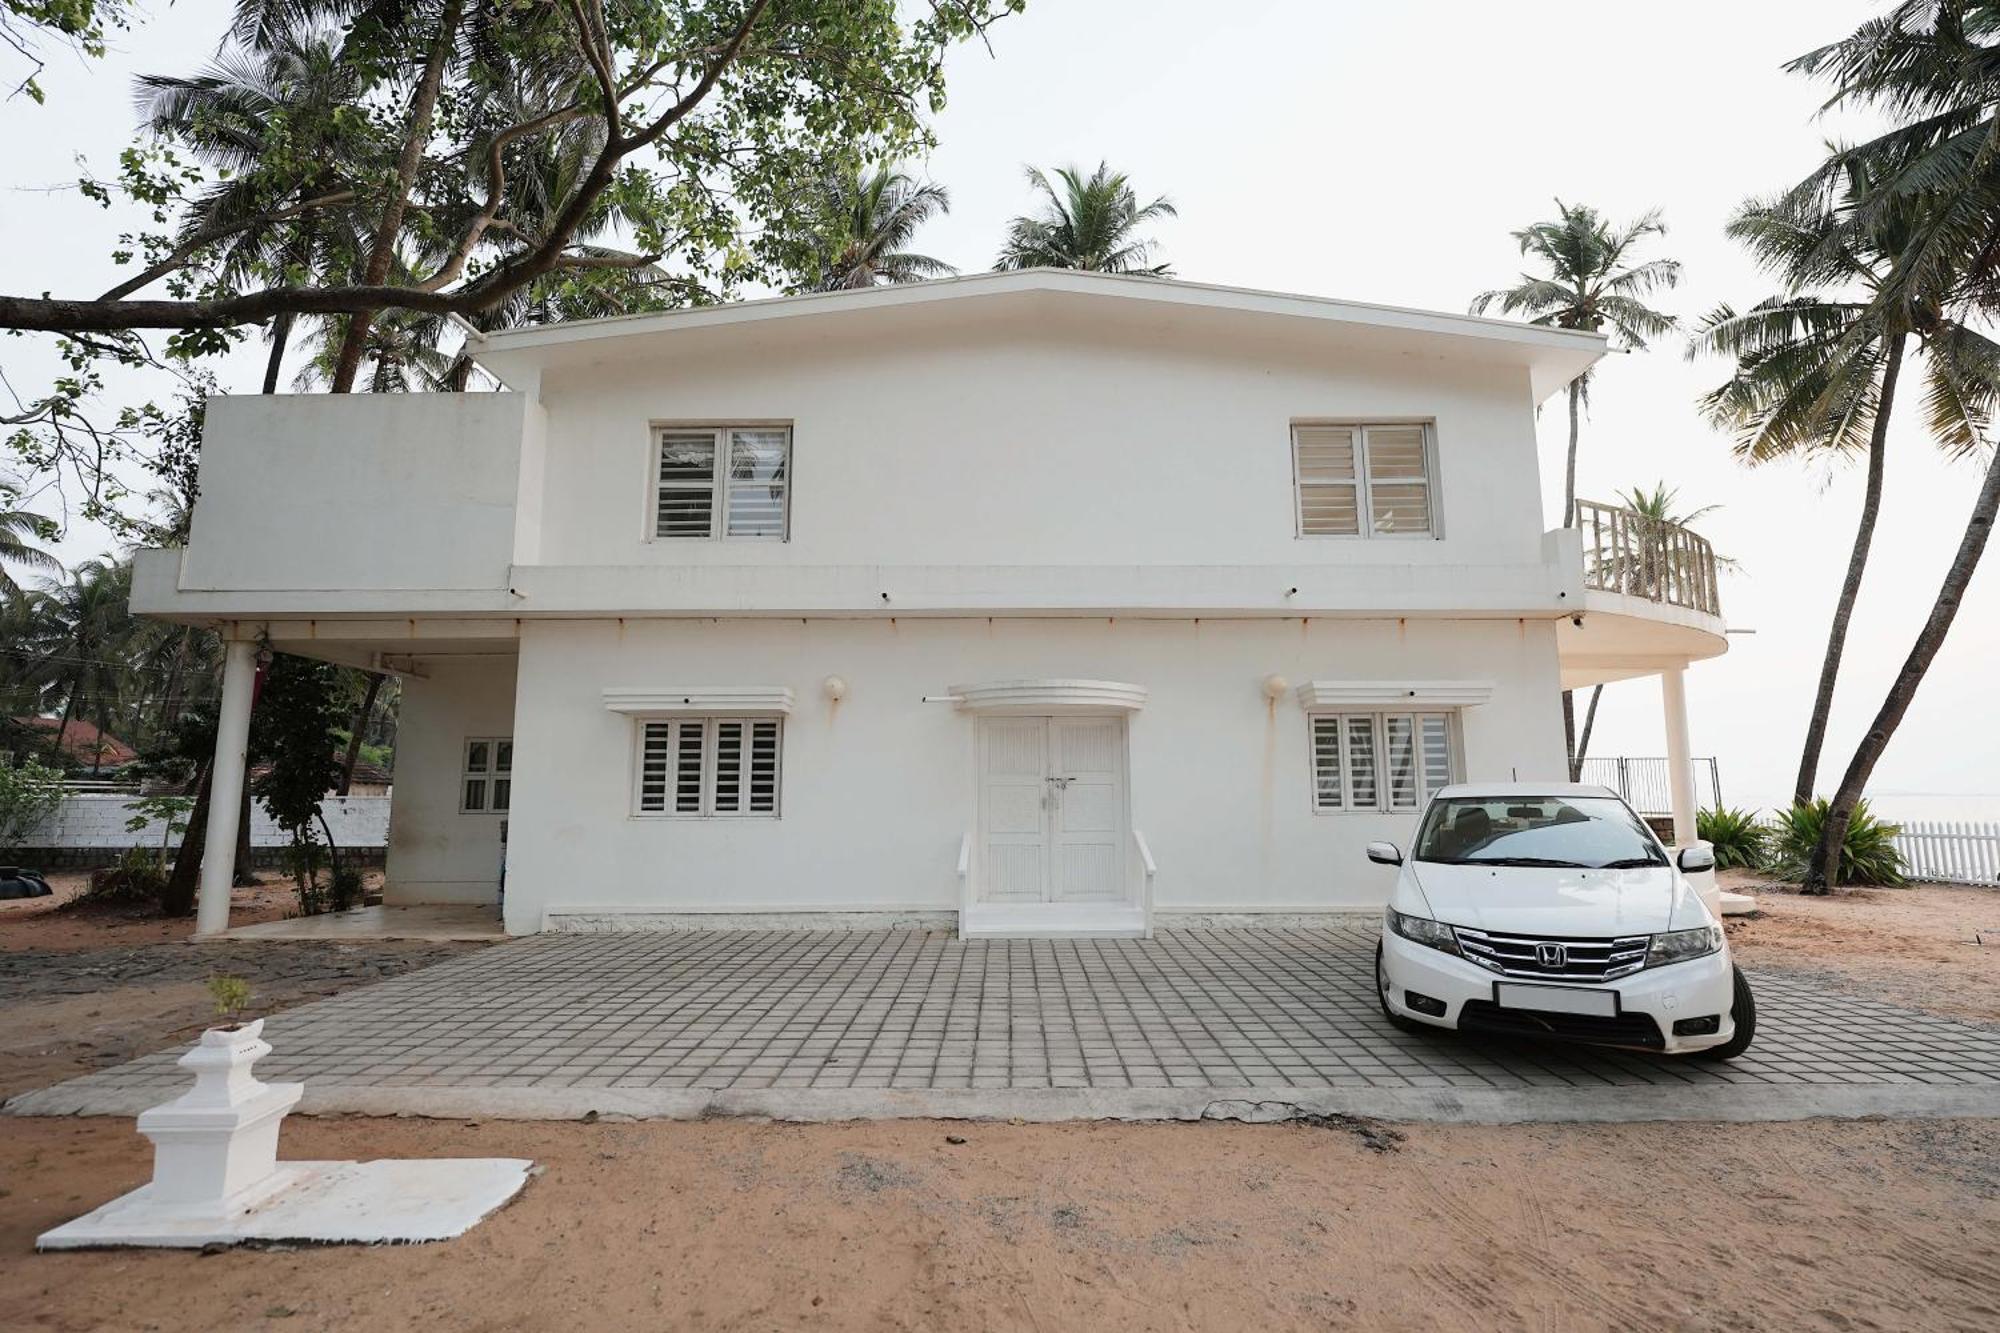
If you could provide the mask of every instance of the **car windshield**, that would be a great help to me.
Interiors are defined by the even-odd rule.
[[[1623,802],[1611,797],[1525,797],[1440,799],[1431,803],[1418,836],[1415,860],[1433,863],[1578,868],[1628,868],[1664,866],[1669,863],[1658,842]]]

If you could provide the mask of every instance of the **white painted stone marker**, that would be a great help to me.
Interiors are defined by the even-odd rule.
[[[178,1064],[195,1074],[195,1086],[180,1097],[141,1113],[137,1128],[156,1145],[153,1181],[37,1238],[39,1250],[124,1246],[193,1248],[250,1241],[295,1241],[325,1243],[411,1243],[455,1238],[507,1202],[525,1186],[533,1162],[498,1158],[354,1162],[276,1161],[281,1120],[303,1096],[303,1083],[263,1084],[253,1077],[250,1066],[273,1048],[261,1039],[262,1019],[239,1028],[208,1030]]]

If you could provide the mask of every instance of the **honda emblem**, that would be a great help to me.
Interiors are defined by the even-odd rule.
[[[1567,951],[1565,946],[1559,943],[1541,942],[1536,945],[1536,959],[1539,966],[1546,970],[1562,969],[1567,963]]]

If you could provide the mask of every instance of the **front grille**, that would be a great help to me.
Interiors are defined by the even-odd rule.
[[[1650,1014],[1632,1012],[1610,1017],[1502,1008],[1490,1001],[1472,1000],[1462,1005],[1459,1028],[1497,1035],[1530,1038],[1555,1038],[1592,1044],[1661,1050],[1665,1044],[1659,1025]]]
[[[1637,971],[1643,966],[1651,936],[1642,935],[1604,939],[1537,936],[1484,931],[1463,927],[1452,928],[1464,957],[1490,970],[1507,976],[1534,979],[1564,979],[1589,982],[1611,980]],[[1561,961],[1547,966],[1540,960],[1545,945],[1560,950]]]

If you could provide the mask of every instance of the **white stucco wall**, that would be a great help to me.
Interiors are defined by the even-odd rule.
[[[1473,780],[1560,776],[1563,763],[1553,628],[1545,621],[814,620],[804,621],[548,621],[523,624],[506,912],[510,931],[539,930],[546,907],[640,911],[954,909],[954,858],[975,817],[974,720],[949,705],[919,702],[954,685],[1022,677],[1102,678],[1143,685],[1151,697],[1129,723],[1131,821],[1148,836],[1158,862],[1161,910],[1320,910],[1381,902],[1389,876],[1360,855],[1371,837],[1408,838],[1412,816],[1313,813],[1306,715],[1291,696],[1272,703],[1259,691],[1262,679],[1485,680],[1497,685],[1491,702],[1464,711],[1462,775]],[[604,708],[605,687],[789,686],[798,700],[785,728],[781,819],[633,818],[634,720]],[[398,819],[417,782],[409,739],[399,742]],[[834,704],[820,688],[828,674],[848,682],[848,697]]]
[[[1370,565],[1389,580],[1409,566],[1540,563],[1542,524],[1529,377],[1521,368],[1295,345],[1279,339],[1227,342],[1198,326],[1151,332],[996,319],[971,309],[960,324],[919,335],[858,327],[837,338],[721,333],[701,348],[657,360],[620,359],[544,376],[538,389],[548,414],[539,560],[551,565],[945,566],[964,565]],[[1434,420],[1441,541],[1297,538],[1289,425],[1298,419]],[[651,423],[790,422],[795,433],[789,542],[648,541]]]
[[[424,677],[405,676],[398,728],[385,890],[386,903],[493,902],[497,896],[502,858],[501,815],[459,813],[464,741],[473,737],[508,737],[514,726],[515,659],[511,656],[426,660]]]
[[[129,828],[137,798],[107,792],[67,795],[56,810],[18,840],[23,847],[74,849],[104,849],[160,846],[166,830],[161,820],[149,819],[138,831]],[[389,796],[329,796],[322,802],[322,812],[337,844],[342,848],[383,848],[386,841],[391,800]],[[278,824],[261,801],[253,800],[251,842],[257,848],[290,846],[290,834]]]

